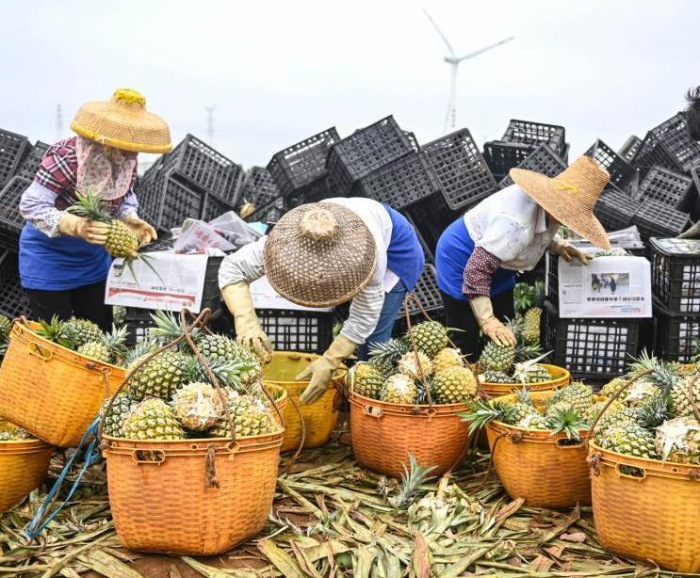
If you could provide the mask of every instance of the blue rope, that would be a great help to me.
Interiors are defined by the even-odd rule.
[[[88,468],[100,460],[100,456],[98,434],[100,419],[98,416],[91,424],[82,438],[75,452],[65,465],[61,473],[53,485],[30,525],[24,533],[32,541],[46,528],[65,507],[77,489]],[[61,503],[51,508],[52,503],[58,494],[76,458],[91,436],[92,440],[86,449],[85,461],[65,500]]]

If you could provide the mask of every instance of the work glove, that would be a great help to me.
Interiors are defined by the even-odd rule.
[[[550,248],[554,253],[562,257],[565,261],[570,262],[574,258],[578,259],[583,265],[587,265],[593,258],[593,255],[582,251],[566,243],[561,243],[553,241]]]
[[[495,317],[490,297],[484,296],[479,296],[470,299],[470,305],[474,315],[481,329],[490,339],[503,346],[515,346],[517,342],[514,333],[508,327]]]
[[[61,235],[68,236],[79,237],[92,244],[103,245],[106,243],[109,231],[109,225],[101,222],[89,220],[66,212],[58,225],[58,229]]]
[[[149,224],[137,216],[136,213],[131,213],[124,218],[123,221],[135,234],[139,241],[140,245],[145,245],[157,239],[157,234],[154,228]]]
[[[262,329],[256,315],[247,282],[238,282],[226,286],[222,290],[222,295],[227,306],[234,317],[236,336],[238,342],[252,350],[263,363],[269,363],[273,349],[269,338]]]
[[[342,362],[355,352],[357,345],[340,333],[334,340],[323,356],[314,361],[295,377],[295,381],[303,381],[310,378],[310,382],[300,396],[300,401],[305,404],[310,404],[318,400],[326,391],[334,371],[338,369]]]

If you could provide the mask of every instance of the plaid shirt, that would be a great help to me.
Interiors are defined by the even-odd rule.
[[[45,153],[34,180],[57,195],[55,205],[57,209],[64,210],[75,202],[76,198],[75,193],[78,166],[77,151],[77,137],[71,137],[58,142],[48,148]],[[117,214],[126,197],[134,194],[134,188],[136,177],[135,169],[130,187],[125,196],[109,203],[110,214]]]

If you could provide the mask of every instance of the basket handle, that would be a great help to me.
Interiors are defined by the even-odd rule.
[[[569,449],[579,449],[585,445],[585,441],[580,439],[576,441],[563,438],[556,440],[556,444],[557,448],[564,450]],[[575,442],[576,443],[570,443]]]
[[[48,349],[44,349],[39,345],[35,343],[29,343],[29,353],[40,359],[44,361],[50,361],[53,357],[53,351]]]
[[[629,466],[625,464],[617,463],[615,466],[615,470],[618,476],[622,478],[628,478],[640,482],[647,478],[647,473],[646,469],[636,466]],[[631,467],[636,471],[640,472],[641,476],[636,476],[626,473],[621,470],[621,466]]]
[[[377,406],[365,405],[364,404],[363,409],[365,415],[378,419],[383,417],[383,410]]]
[[[131,452],[132,459],[136,464],[141,465],[155,465],[159,466],[165,462],[166,458],[165,452],[161,450],[145,450],[149,452],[153,456],[155,456],[159,459],[145,459],[138,454],[143,454],[144,450],[137,450],[136,449]]]

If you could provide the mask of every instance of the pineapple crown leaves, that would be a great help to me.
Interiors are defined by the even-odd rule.
[[[514,301],[516,312],[521,314],[535,305],[535,295],[536,291],[534,286],[522,282],[516,284],[513,291]]]
[[[437,466],[426,467],[419,465],[413,454],[409,454],[409,467],[407,468],[405,462],[403,465],[404,473],[402,477],[402,482],[399,494],[388,499],[391,506],[397,509],[405,509],[409,504],[417,493],[421,485],[433,477],[428,474]]]
[[[584,420],[576,410],[571,407],[557,408],[550,418],[550,424],[552,435],[564,433],[569,440],[573,439],[578,440],[580,439],[579,431],[585,424]]]
[[[553,351],[549,351],[537,357],[516,363],[514,367],[513,376],[514,380],[519,383],[526,383],[528,373],[532,371],[538,363],[548,357]]]
[[[647,379],[667,392],[679,381],[679,377],[675,374],[672,367],[667,363],[649,355],[645,348],[630,367],[630,372],[633,376],[646,371],[651,371],[652,373],[648,375]]]
[[[76,332],[72,329],[70,325],[65,322],[60,320],[55,314],[48,323],[44,320],[40,320],[40,329],[36,331],[38,335],[61,346],[68,348],[73,348],[77,337]]]
[[[663,460],[666,460],[671,452],[675,449],[682,452],[687,452],[688,448],[687,441],[687,435],[691,432],[700,432],[700,425],[696,420],[684,417],[680,417],[668,421],[658,427],[657,432],[657,436],[661,441],[661,455]]]
[[[123,366],[128,367],[139,358],[154,352],[159,348],[156,343],[149,341],[141,341],[132,348],[126,351],[123,361]]]
[[[93,188],[89,188],[85,193],[76,192],[76,203],[67,208],[67,212],[77,216],[86,218],[90,220],[108,223],[114,220],[107,211],[106,206],[104,201]]]
[[[160,341],[171,341],[179,337],[183,334],[180,321],[173,313],[161,310],[158,310],[154,313],[150,314],[155,326],[149,329],[149,336]],[[196,342],[201,332],[198,328],[194,327],[191,332],[192,339]]]
[[[505,423],[511,423],[514,419],[516,409],[511,405],[499,400],[477,400],[469,404],[469,411],[458,414],[463,420],[469,422],[469,428],[470,434],[485,427],[489,423],[493,421],[497,421]]]
[[[525,386],[521,388],[516,392],[517,402],[529,405],[533,405],[530,388]]]
[[[648,429],[652,429],[660,426],[670,418],[671,414],[671,399],[669,394],[665,392],[659,396],[655,397],[648,402],[637,409],[637,421],[644,427]]]
[[[215,360],[207,362],[212,373],[222,387],[230,387],[241,393],[247,393],[242,386],[242,381],[241,376],[246,372],[256,369],[255,365],[246,362],[225,360]],[[188,360],[183,371],[186,381],[210,383],[211,381],[208,373],[196,357],[192,356]]]

